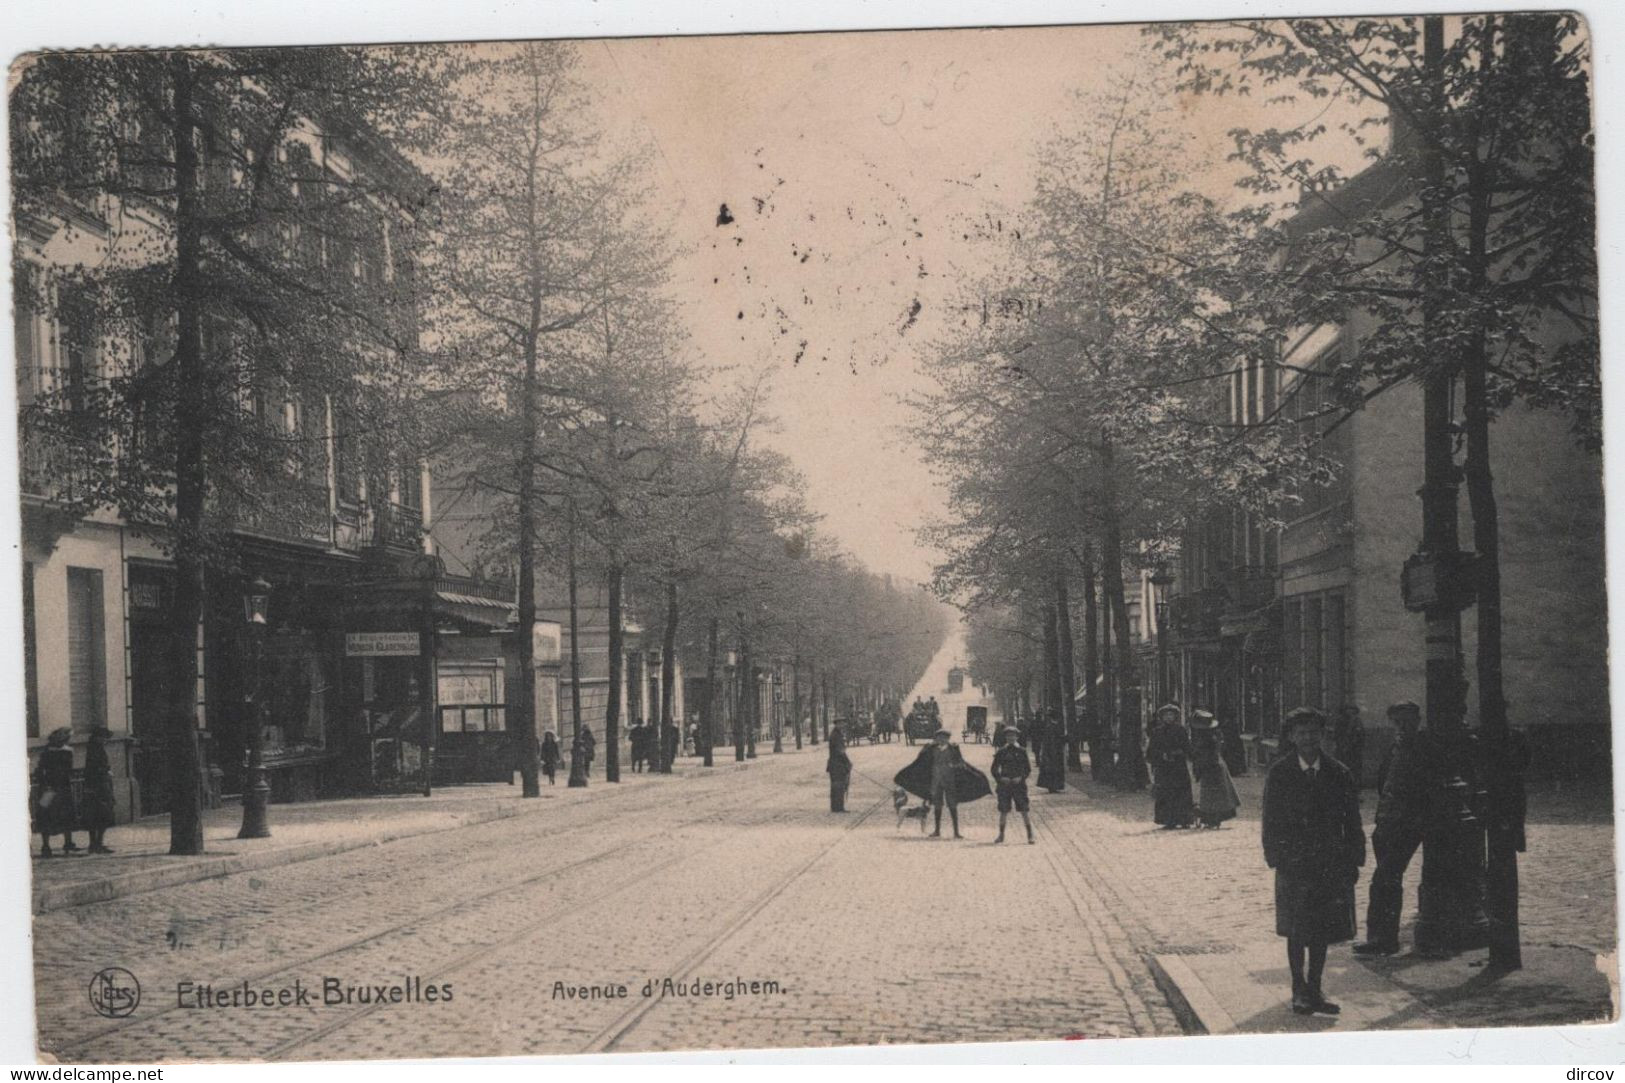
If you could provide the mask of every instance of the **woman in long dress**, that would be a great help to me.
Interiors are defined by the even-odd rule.
[[[1146,757],[1153,774],[1154,822],[1164,829],[1190,827],[1196,818],[1190,773],[1190,740],[1181,721],[1181,709],[1171,703],[1158,709],[1146,750]]]
[[[89,851],[93,854],[109,854],[113,852],[104,844],[105,832],[115,824],[115,796],[110,762],[105,743],[112,733],[104,727],[96,727],[91,731],[85,757],[82,820],[89,834]]]
[[[540,750],[540,759],[542,768],[548,779],[550,785],[556,784],[556,772],[562,756],[557,737],[551,729],[544,733]]]
[[[72,836],[77,815],[71,785],[74,758],[71,746],[71,730],[62,726],[48,735],[46,748],[42,750],[32,775],[31,801],[35,832],[41,837],[40,858],[54,857],[50,843],[51,837],[58,834],[63,836],[63,854],[81,853]]]
[[[1235,817],[1240,801],[1223,755],[1222,736],[1217,719],[1208,711],[1198,710],[1193,713],[1191,738],[1193,765],[1198,787],[1197,809],[1201,828],[1217,829],[1224,822]]]

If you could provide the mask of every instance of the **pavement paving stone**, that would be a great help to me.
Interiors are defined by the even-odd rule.
[[[859,747],[849,815],[828,814],[821,747],[668,778],[645,776],[530,805],[533,810],[270,869],[210,879],[41,914],[34,920],[41,1049],[63,1060],[330,1059],[1179,1035],[1182,1020],[1158,985],[1152,957],[1176,957],[1215,988],[1251,1028],[1313,1030],[1329,1024],[1283,1012],[1284,958],[1270,927],[1270,882],[1257,846],[1258,777],[1239,779],[1244,814],[1220,832],[1158,832],[1150,825],[1148,794],[1123,795],[1073,774],[1064,794],[1033,794],[1039,845],[1024,845],[1017,819],[1004,846],[992,845],[997,816],[991,799],[962,808],[963,841],[927,838],[892,812],[889,778],[918,751],[899,744]],[[1535,796],[1523,875],[1528,973],[1498,986],[1473,979],[1467,958],[1448,964],[1364,964],[1335,951],[1327,984],[1350,989],[1343,1029],[1363,1020],[1389,1026],[1448,1025],[1470,1010],[1512,1022],[1596,1004],[1595,953],[1613,950],[1612,830],[1605,810],[1574,795]],[[456,988],[451,1002],[252,1011],[175,1008],[176,983],[251,984],[389,983],[410,975]],[[89,975],[109,964],[138,974],[144,1000],[129,1020],[103,1020],[88,1005]],[[641,997],[645,980],[777,981],[757,994]],[[387,822],[389,801],[354,801],[319,810],[288,806],[288,824]],[[555,985],[628,985],[628,998],[575,999],[559,995]],[[985,770],[992,749],[970,745],[967,759]],[[469,793],[465,804],[505,799]]]

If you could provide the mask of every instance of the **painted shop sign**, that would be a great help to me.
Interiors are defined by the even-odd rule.
[[[346,655],[350,657],[418,656],[420,652],[420,638],[417,632],[384,631],[380,632],[351,632],[346,634]]]

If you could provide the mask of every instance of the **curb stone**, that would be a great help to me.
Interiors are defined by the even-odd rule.
[[[1146,958],[1157,986],[1163,993],[1182,1028],[1189,1035],[1210,1035],[1235,1033],[1236,1022],[1178,954],[1152,954]]]

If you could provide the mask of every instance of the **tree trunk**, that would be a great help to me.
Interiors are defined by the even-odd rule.
[[[662,644],[660,716],[661,720],[660,736],[655,746],[661,773],[671,773],[674,765],[667,753],[666,727],[675,725],[679,728],[678,747],[682,743],[681,720],[675,719],[676,648],[680,617],[678,586],[674,581],[667,583],[667,610]]]
[[[1418,916],[1413,936],[1416,950],[1423,955],[1441,955],[1478,941],[1487,932],[1482,907],[1484,839],[1455,796],[1464,787],[1470,792],[1475,776],[1464,725],[1466,684],[1461,648],[1461,601],[1452,590],[1442,588],[1424,610],[1423,645],[1425,664],[1425,737],[1435,753],[1435,775],[1427,789],[1431,806],[1423,839]],[[1450,185],[1453,171],[1434,140],[1422,141],[1423,184],[1421,194],[1424,259],[1420,268],[1422,331],[1427,348],[1421,373],[1423,428],[1422,536],[1419,551],[1440,566],[1456,558],[1459,548],[1457,468],[1454,458],[1453,392],[1461,351],[1444,314],[1459,283],[1452,281],[1449,265],[1453,249]],[[1444,69],[1446,50],[1443,17],[1429,16],[1423,19],[1423,112],[1443,117],[1450,92]]]
[[[802,707],[800,673],[801,662],[799,654],[793,660],[791,673],[792,685],[792,705],[795,746],[798,751],[803,748],[802,729]]]
[[[738,671],[738,708],[735,713],[734,728],[734,741],[736,762],[743,762],[746,758],[746,734],[752,723],[751,703],[749,693],[752,662],[749,640],[742,636],[740,642],[740,651]]]
[[[1103,721],[1099,696],[1099,681],[1101,670],[1099,659],[1099,619],[1096,583],[1092,552],[1086,548],[1082,558],[1085,596],[1084,645],[1084,680],[1085,686],[1084,727],[1088,735],[1091,777],[1099,782],[1109,778],[1113,767],[1113,758],[1109,733]]]
[[[581,671],[578,596],[578,574],[575,543],[575,505],[572,499],[569,506],[569,519],[567,539],[567,567],[568,615],[570,639],[571,705],[572,715],[572,741],[579,738],[582,726]]]
[[[202,214],[196,182],[198,163],[195,140],[194,89],[191,59],[177,51],[169,59],[173,97],[173,132],[176,162],[176,259],[173,290],[179,323],[175,359],[177,378],[175,473],[176,515],[174,555],[175,583],[168,623],[166,705],[170,811],[170,855],[203,854],[203,766],[197,724],[198,635],[204,608],[204,572],[202,552],[206,487],[204,433],[210,421],[204,392],[208,385],[202,347],[202,318],[199,295],[202,284]]]
[[[1056,597],[1057,635],[1062,695],[1061,708],[1066,737],[1066,760],[1068,769],[1082,771],[1080,746],[1083,742],[1083,732],[1080,726],[1076,703],[1077,688],[1068,578],[1064,569],[1056,573]]]
[[[707,645],[707,670],[704,718],[700,740],[702,747],[702,762],[705,767],[714,767],[713,750],[715,742],[717,697],[719,633],[719,619],[713,615],[709,623]]]
[[[770,683],[771,694],[770,699],[772,714],[773,746],[773,753],[779,753],[783,751],[783,745],[782,741],[783,729],[777,681],[780,675],[778,668],[779,663],[775,663],[773,679]]]
[[[608,578],[608,681],[604,745],[606,782],[619,782],[619,755],[620,715],[622,707],[621,683],[623,674],[624,629],[622,625],[622,596],[623,574],[617,558],[612,557]]]
[[[831,687],[830,676],[826,668],[822,676],[822,685],[821,708],[823,736],[827,742],[830,727],[830,703]]]
[[[812,746],[816,746],[820,743],[819,734],[819,711],[822,698],[821,693],[820,675],[816,666],[809,664],[809,692],[810,696],[809,715],[809,742]]]
[[[1133,646],[1124,589],[1120,526],[1113,478],[1114,458],[1109,447],[1103,452],[1105,489],[1102,511],[1102,573],[1105,588],[1111,599],[1113,624],[1116,643],[1118,735],[1115,783],[1121,790],[1143,791],[1149,780],[1142,747],[1139,674]]]
[[[535,662],[533,629],[536,621],[535,577],[535,468],[538,436],[536,392],[538,356],[536,337],[540,321],[540,290],[533,285],[531,297],[531,333],[526,339],[525,366],[521,396],[522,430],[517,482],[518,538],[518,694],[509,701],[508,716],[518,738],[515,754],[522,784],[521,797],[539,799],[539,747],[535,713]]]
[[[1476,650],[1480,729],[1486,773],[1488,824],[1485,906],[1489,924],[1490,965],[1502,970],[1521,969],[1519,910],[1518,852],[1523,836],[1522,765],[1512,746],[1503,678],[1503,637],[1498,508],[1490,457],[1490,407],[1487,388],[1488,350],[1485,323],[1477,319],[1466,342],[1463,357],[1463,399],[1467,447],[1464,468],[1477,557]],[[1488,286],[1489,264],[1488,250],[1492,192],[1497,177],[1493,158],[1485,158],[1468,176],[1468,291],[1481,297]],[[1481,69],[1487,72],[1492,62],[1495,19],[1489,15]]]
[[[1043,709],[1046,713],[1054,712],[1059,719],[1058,705],[1061,695],[1061,682],[1060,678],[1055,606],[1051,603],[1044,605],[1040,611],[1043,627],[1043,662],[1044,666]]]

